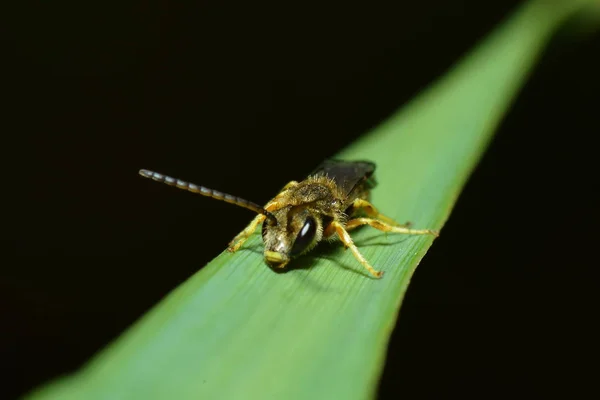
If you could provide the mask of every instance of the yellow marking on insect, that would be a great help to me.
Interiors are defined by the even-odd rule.
[[[285,254],[273,251],[265,251],[264,253],[264,257],[267,262],[272,266],[278,268],[283,268],[289,261],[289,259]]]

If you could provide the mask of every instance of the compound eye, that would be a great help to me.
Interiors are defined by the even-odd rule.
[[[297,255],[301,253],[312,243],[316,233],[317,224],[313,218],[309,216],[306,220],[304,225],[298,234],[296,238],[290,254],[293,256]]]

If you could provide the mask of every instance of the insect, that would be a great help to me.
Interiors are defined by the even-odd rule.
[[[262,222],[262,236],[264,244],[264,258],[267,264],[273,268],[284,268],[290,260],[308,252],[323,240],[339,239],[369,273],[376,278],[382,277],[384,273],[373,268],[361,253],[348,232],[365,224],[384,232],[400,233],[414,235],[438,235],[438,231],[426,229],[410,229],[410,223],[399,224],[392,219],[380,213],[369,201],[370,191],[377,185],[373,175],[376,167],[374,163],[367,161],[346,161],[329,159],[325,161],[303,181],[291,181],[271,200],[264,207],[241,198],[144,169],[140,170],[139,174],[147,178],[199,194],[249,209],[257,214],[250,224],[229,243],[228,251],[236,252],[258,227]]]

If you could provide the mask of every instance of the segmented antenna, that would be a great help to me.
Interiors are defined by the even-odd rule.
[[[250,210],[264,215],[276,224],[277,221],[273,214],[257,204],[244,199],[215,190],[201,186],[152,171],[144,169],[140,169],[139,174],[144,177],[172,186],[218,200],[221,200]]]

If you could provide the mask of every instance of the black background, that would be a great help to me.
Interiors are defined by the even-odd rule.
[[[183,4],[133,2],[92,6],[51,2],[1,13],[3,46],[1,67],[3,188],[2,251],[0,283],[2,398],[13,398],[51,378],[77,368],[221,250],[250,219],[248,211],[184,194],[137,177],[138,168],[149,168],[265,203],[286,181],[301,178],[317,164],[378,123],[440,75],[517,5],[517,1],[473,1],[369,2],[357,6],[330,3],[314,5],[191,2]],[[556,37],[499,129],[494,141],[466,187],[444,231],[418,269],[410,287],[392,340],[380,389],[381,398],[472,397],[515,394],[546,396],[560,389],[584,391],[592,387],[597,313],[597,282],[592,272],[597,267],[598,187],[597,146],[600,82],[600,35]],[[210,225],[210,236],[198,227]]]

